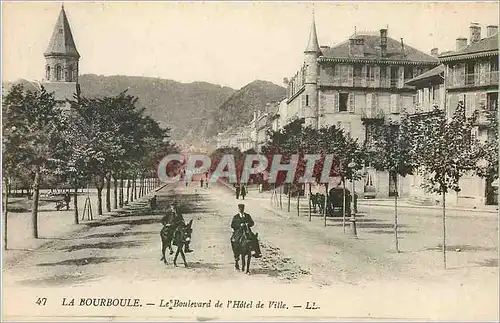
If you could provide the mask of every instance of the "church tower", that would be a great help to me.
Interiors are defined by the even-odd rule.
[[[320,46],[319,46],[316,29],[314,14],[313,11],[313,16],[310,33],[308,44],[304,52],[305,56],[304,58],[305,70],[305,86],[304,95],[306,96],[305,100],[305,114],[304,116],[306,125],[310,125],[315,128],[317,128],[318,122],[318,88],[319,66],[317,60],[321,54]]]
[[[45,61],[45,75],[44,82],[55,92],[56,100],[61,100],[72,99],[72,95],[77,92],[78,86],[79,62],[80,55],[77,50],[66,13],[63,5],[56,23],[47,49],[44,53]],[[74,92],[70,95],[71,90]]]

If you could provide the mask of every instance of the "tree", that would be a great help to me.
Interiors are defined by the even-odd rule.
[[[499,156],[498,117],[498,108],[495,109],[483,110],[484,115],[487,126],[487,139],[478,143],[478,153],[477,157],[479,162],[476,165],[475,170],[476,174],[486,180],[486,203],[492,202],[489,200],[490,194],[490,187],[493,182],[499,178]],[[473,116],[473,124],[476,124],[481,116],[478,110]]]
[[[3,120],[5,128],[10,129],[6,136],[4,155],[9,159],[9,163],[16,162],[18,166],[30,172],[33,176],[32,221],[32,234],[34,238],[38,238],[38,218],[39,188],[43,176],[51,171],[55,171],[63,165],[64,155],[67,151],[64,139],[64,121],[61,110],[57,107],[53,95],[48,93],[43,87],[37,92],[24,91],[22,85],[15,85],[4,98],[3,102],[4,108]]]
[[[420,166],[419,172],[424,178],[423,186],[427,191],[440,194],[442,198],[442,212],[443,234],[442,248],[444,269],[446,269],[446,195],[451,191],[460,192],[459,179],[467,172],[473,170],[477,161],[477,154],[474,143],[471,137],[472,125],[472,120],[465,117],[465,110],[463,102],[459,101],[457,108],[450,121],[442,110],[435,109],[430,115],[410,123],[410,134],[413,138],[412,152]]]
[[[364,145],[366,161],[377,170],[388,171],[395,184],[394,201],[394,224],[395,250],[399,253],[398,236],[398,197],[399,195],[397,181],[398,175],[404,177],[407,175],[412,174],[417,167],[412,151],[412,137],[410,132],[411,126],[411,118],[407,115],[403,114],[399,123],[393,121],[377,124],[371,127],[370,135]]]

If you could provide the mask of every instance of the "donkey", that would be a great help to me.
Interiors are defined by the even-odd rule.
[[[242,266],[241,271],[247,273],[245,274],[250,274],[250,270],[251,254],[253,250],[255,252],[254,257],[259,259],[261,256],[261,252],[258,240],[258,233],[253,234],[250,230],[246,224],[242,230],[242,235],[239,239],[231,243],[235,260],[235,269],[240,270],[239,262],[240,256],[242,261]]]
[[[160,234],[162,242],[162,256],[160,260],[167,264],[165,252],[168,247],[170,250],[170,256],[174,253],[172,248],[172,244],[177,247],[173,262],[177,268],[177,259],[180,253],[183,260],[185,268],[188,266],[186,261],[185,256],[184,250],[185,244],[191,241],[193,219],[191,219],[187,225],[181,225],[174,230],[172,236],[170,236],[165,228],[160,231]]]

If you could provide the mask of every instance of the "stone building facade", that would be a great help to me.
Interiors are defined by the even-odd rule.
[[[430,111],[435,107],[445,111],[448,117],[451,118],[460,100],[464,102],[467,116],[477,115],[477,122],[473,130],[474,134],[479,140],[486,141],[491,137],[491,130],[485,116],[485,110],[498,111],[498,26],[487,26],[487,37],[481,38],[481,26],[472,23],[470,27],[469,44],[466,38],[461,37],[456,39],[456,47],[454,51],[447,52],[439,56],[442,65],[407,82],[408,85],[415,86],[418,98],[411,113],[425,113]],[[472,174],[468,174],[460,180],[461,193],[456,194],[452,193],[450,202],[461,205],[468,204],[498,204],[497,195],[497,187],[493,186],[491,181],[487,181]],[[409,176],[410,180],[409,185],[412,197],[432,204],[440,198],[426,193],[419,187],[422,180],[419,175]]]
[[[404,43],[403,38],[399,41],[389,38],[387,29],[382,29],[377,32],[361,32],[353,34],[349,39],[332,47],[319,46],[315,23],[313,19],[308,43],[304,52],[304,63],[294,76],[286,80],[287,90],[287,110],[288,118],[295,116],[303,118],[307,124],[317,128],[334,125],[343,129],[362,143],[369,136],[372,124],[385,120],[398,119],[401,111],[413,108],[416,97],[414,88],[405,84],[405,82],[440,65],[437,56],[424,53]],[[376,171],[368,166],[366,170],[367,175],[363,183],[358,183],[358,188],[364,187],[363,191],[379,197],[390,196],[398,184],[400,194],[407,195],[401,183],[390,181],[389,173]]]

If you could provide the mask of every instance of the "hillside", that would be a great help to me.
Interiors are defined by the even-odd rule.
[[[138,105],[146,108],[146,113],[163,125],[171,128],[172,139],[180,142],[185,141],[197,142],[204,137],[200,134],[199,129],[220,105],[236,91],[230,88],[204,82],[183,83],[157,78],[129,76],[100,76],[92,74],[81,75],[79,79],[83,96],[106,96],[115,95],[127,89],[129,94],[139,97]]]
[[[252,120],[253,112],[257,109],[263,110],[267,103],[280,100],[286,95],[286,89],[273,83],[266,81],[257,80],[248,84],[234,93],[223,103],[210,120],[208,127],[203,129],[206,134],[211,137],[215,136],[219,132],[221,132],[231,127],[246,125]]]

